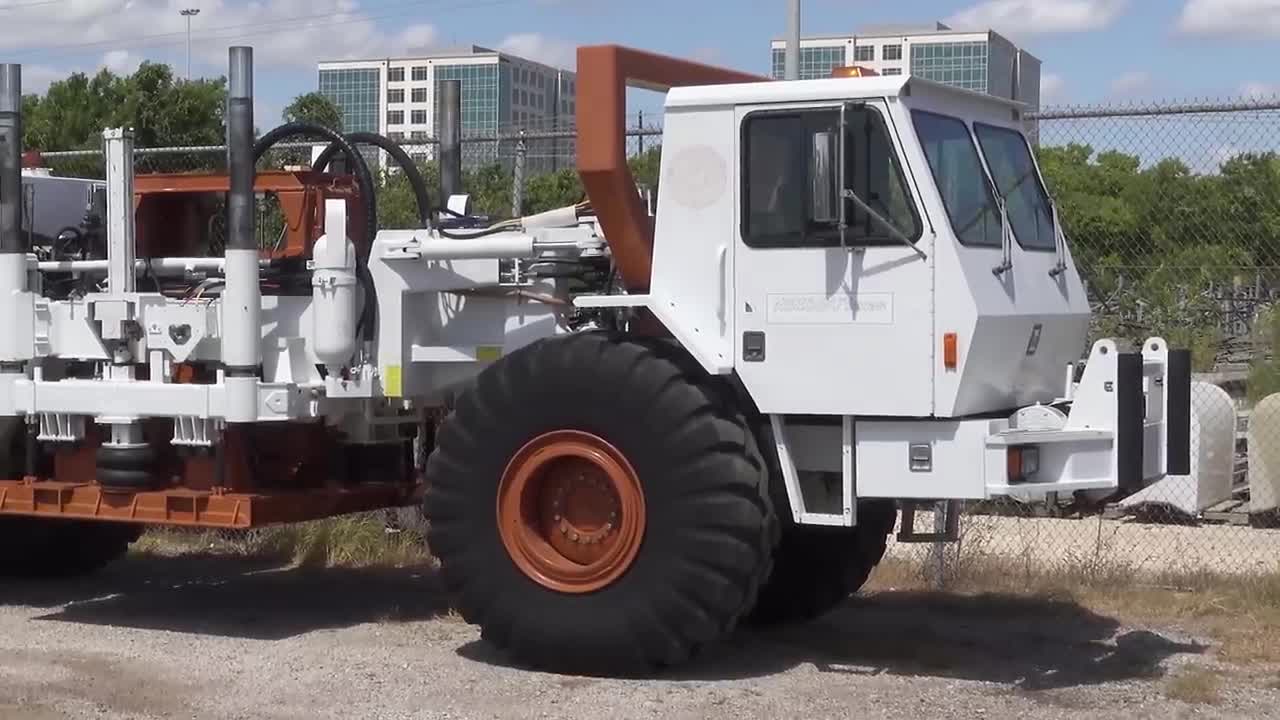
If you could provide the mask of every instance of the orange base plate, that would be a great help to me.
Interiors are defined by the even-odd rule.
[[[240,493],[177,488],[160,491],[133,492],[105,491],[97,484],[20,480],[0,480],[0,515],[20,515],[120,521],[147,524],[246,529],[270,524],[306,521],[338,515],[414,504],[421,497],[422,484],[386,483],[363,483],[343,487]]]

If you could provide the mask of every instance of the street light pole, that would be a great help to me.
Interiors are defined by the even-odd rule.
[[[187,81],[189,82],[191,78],[191,26],[192,18],[200,13],[199,8],[188,8],[180,10],[180,14],[186,18],[187,52]]]
[[[801,24],[801,0],[789,0],[788,9],[788,38],[785,53],[785,80],[799,80]]]

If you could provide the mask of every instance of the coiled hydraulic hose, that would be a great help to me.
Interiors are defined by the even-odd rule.
[[[376,326],[376,297],[371,277],[368,270],[368,257],[378,229],[375,189],[372,176],[364,159],[342,135],[324,126],[307,122],[291,122],[277,127],[258,140],[254,147],[254,161],[259,160],[272,147],[284,139],[296,137],[322,137],[338,147],[344,154],[356,177],[366,212],[366,242],[357,248],[357,275],[365,296],[360,317],[357,324],[357,333],[365,340],[372,340]]]
[[[345,135],[345,139],[352,145],[363,144],[373,145],[388,153],[405,175],[414,193],[421,225],[425,227],[430,225],[433,211],[426,182],[413,159],[395,142],[379,134],[367,132],[354,132]],[[336,142],[329,145],[315,160],[312,169],[316,171],[325,171],[335,155],[344,148]]]

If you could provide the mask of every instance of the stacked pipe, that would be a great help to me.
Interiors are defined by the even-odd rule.
[[[20,296],[27,290],[26,241],[21,228],[22,187],[21,176],[22,142],[22,116],[21,65],[4,64],[0,66],[0,325],[6,328],[0,334],[0,372],[22,372],[22,362],[30,359],[30,347],[24,351],[19,333],[14,329],[20,307]]]
[[[255,174],[253,104],[253,49],[246,47],[231,47],[229,53],[229,95],[227,113],[227,139],[230,186],[227,205],[227,225],[229,233],[225,253],[225,289],[223,295],[223,333],[222,354],[225,376],[228,422],[244,423],[257,421],[258,370],[261,362],[261,298],[258,251],[255,232],[254,191]]]

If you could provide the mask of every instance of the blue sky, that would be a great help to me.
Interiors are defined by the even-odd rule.
[[[316,88],[315,61],[322,58],[383,56],[408,50],[474,43],[507,49],[549,62],[571,64],[575,45],[614,42],[765,73],[769,68],[769,41],[785,28],[785,0],[295,0],[0,0],[0,58],[27,64],[27,87],[37,91],[68,72],[105,66],[128,72],[144,59],[168,62],[185,72],[185,21],[177,11],[186,6],[202,10],[193,23],[195,74],[223,73],[227,44],[253,44],[258,51],[259,125],[269,125],[292,96]],[[805,34],[856,32],[863,24],[944,21],[963,27],[992,27],[1043,58],[1046,103],[1091,103],[1141,99],[1271,94],[1280,88],[1280,0],[894,0],[804,0]],[[656,107],[658,98],[647,98],[642,105]]]

